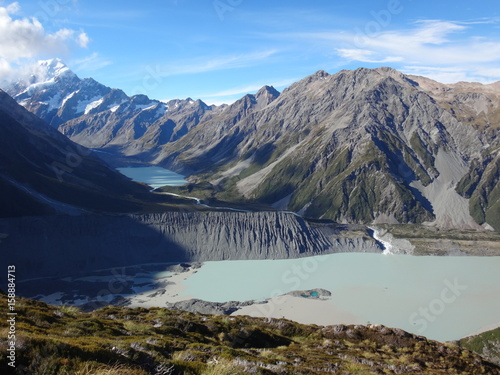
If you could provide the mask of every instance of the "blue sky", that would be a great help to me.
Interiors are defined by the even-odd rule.
[[[147,1],[109,0],[63,0],[11,1],[0,0],[0,78],[18,74],[19,67],[40,59],[59,57],[81,77],[92,77],[108,86],[120,88],[130,95],[142,93],[159,100],[191,97],[200,98],[209,104],[231,102],[266,84],[273,85],[280,90],[292,83],[320,69],[330,73],[360,67],[390,66],[407,73],[424,75],[442,82],[450,83],[462,80],[488,82],[500,80],[500,7],[497,1],[422,1],[410,0],[356,1],[320,0],[315,1],[207,0],[151,0]]]

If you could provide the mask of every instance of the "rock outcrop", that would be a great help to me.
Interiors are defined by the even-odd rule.
[[[173,303],[167,303],[165,307],[169,309],[187,311],[195,313],[208,314],[226,315],[230,315],[234,312],[238,310],[242,307],[250,305],[254,303],[253,301],[244,302],[232,301],[222,303],[214,302],[210,302],[197,299],[192,299]]]

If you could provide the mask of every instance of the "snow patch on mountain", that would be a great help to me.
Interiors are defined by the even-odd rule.
[[[46,81],[41,82],[37,82],[29,85],[20,95],[24,94],[33,95],[35,92],[40,91],[46,90],[52,86],[56,83],[54,78],[51,79]]]
[[[39,62],[26,69],[26,71],[19,77],[17,82],[13,85],[23,89],[15,95],[22,95],[24,94],[31,95],[35,92],[47,89],[55,84],[59,80],[71,79],[77,76],[59,59],[50,59],[52,60],[37,61]]]
[[[155,120],[165,115],[165,114],[168,110],[168,106],[167,106],[162,103],[160,103],[157,108],[156,112],[153,116],[153,117]]]
[[[108,110],[113,113],[115,113],[123,104],[127,102],[126,100],[123,100],[118,103],[112,103],[108,105]]]
[[[76,113],[84,113],[86,114],[88,112],[85,112],[87,108],[88,105],[92,103],[101,99],[101,96],[96,96],[90,99],[81,101],[77,104]]]
[[[99,106],[103,103],[104,98],[101,98],[88,104],[85,108],[84,114],[88,114],[91,110],[98,107]]]
[[[62,94],[60,93],[58,93],[54,96],[46,103],[48,106],[47,110],[50,111],[55,109],[56,111],[61,105],[61,98]]]
[[[39,68],[37,72],[40,78],[45,78],[50,77],[51,79],[65,74],[66,73],[71,72],[69,68],[62,62],[62,60],[58,58],[47,60],[40,60],[37,64]]]
[[[156,103],[146,103],[148,104],[136,105],[135,106],[135,110],[141,111],[148,110],[153,108],[158,104]]]
[[[109,109],[110,112],[115,113],[123,103],[116,105],[110,108]]]
[[[68,95],[64,98],[61,104],[61,107],[65,105],[68,100],[70,99],[80,91],[81,90],[76,90],[78,91],[75,91]]]

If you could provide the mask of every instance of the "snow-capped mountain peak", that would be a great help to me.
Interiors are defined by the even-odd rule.
[[[72,79],[77,78],[76,74],[71,71],[60,59],[56,58],[48,60],[42,60],[33,65],[29,71],[24,79],[27,85],[40,84],[54,82],[57,80]]]
[[[79,79],[61,59],[40,61],[32,66],[25,76],[6,90],[20,104],[77,142],[92,147],[102,147],[108,144],[121,145],[125,148],[135,140],[143,138],[143,142],[150,150],[152,145],[162,144],[177,139],[199,123],[206,112],[210,112],[213,108],[198,100],[188,99],[170,101],[166,103],[151,99],[145,95],[127,96],[123,91],[105,86],[91,78]],[[141,152],[142,147],[131,149],[131,152]]]
[[[80,80],[64,63],[61,59],[55,58],[48,60],[42,60],[28,67],[23,68],[20,73],[16,82],[12,82],[5,87],[6,92],[23,100],[27,96],[31,96],[35,92],[47,89],[57,83],[61,83],[66,86],[67,86],[76,81]]]
[[[41,68],[45,70],[48,76],[50,76],[54,77],[59,76],[71,70],[66,66],[62,60],[58,58],[53,58],[55,59],[46,60],[42,60],[38,61],[37,65]]]

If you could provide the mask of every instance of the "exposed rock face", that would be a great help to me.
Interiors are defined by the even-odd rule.
[[[424,77],[410,75],[408,77],[418,83],[419,87],[425,91],[442,107],[447,110],[463,123],[481,127],[500,127],[500,106],[498,105],[500,101],[500,82],[485,85],[480,83],[463,82],[459,82],[455,84],[443,84]]]
[[[457,192],[465,198],[469,199],[470,214],[479,224],[487,223],[498,230],[500,226],[500,187],[498,183],[500,178],[500,139],[499,135],[500,121],[500,82],[486,85],[476,83],[460,82],[456,84],[445,85],[422,77],[411,76],[441,107],[449,112],[462,123],[467,124],[481,130],[478,134],[484,145],[481,156],[476,156],[469,162],[469,170],[460,181],[456,188]]]
[[[205,112],[215,109],[198,100],[194,101],[189,98],[185,100],[172,100],[167,103],[163,103],[157,100],[150,100],[146,95],[137,95],[129,97],[121,90],[107,87],[90,78],[80,79],[59,59],[40,61],[34,69],[36,73],[29,77],[23,77],[5,90],[27,109],[81,145],[94,148],[113,147],[128,155],[136,155],[149,151],[157,145],[162,144],[178,139],[199,123]]]
[[[197,299],[193,299],[189,300],[173,303],[167,303],[165,307],[169,309],[187,311],[195,313],[209,314],[226,315],[230,315],[244,306],[250,305],[254,303],[253,301],[249,302],[242,302],[232,301],[221,303],[213,302],[209,302]]]
[[[125,99],[126,95],[120,90],[114,91],[90,78],[81,80],[66,66],[58,58],[45,61],[41,61],[33,67],[33,74],[28,77],[20,77],[19,81],[6,88],[6,92],[12,96],[24,107],[56,128],[61,124],[81,114],[88,113],[102,105],[100,99],[106,96],[112,97],[115,105]]]
[[[167,103],[151,100],[142,94],[130,98],[126,97],[121,104],[109,108],[113,103],[104,108],[98,107],[92,112],[86,114],[74,115],[72,119],[59,126],[60,131],[75,141],[88,147],[97,148],[115,148],[125,155],[136,155],[153,153],[157,145],[177,140],[198,124],[207,111],[212,111],[214,108],[208,106],[200,100],[194,101],[189,98],[185,100],[172,100]],[[102,99],[104,104],[112,99],[106,96]],[[151,157],[145,156],[146,161]]]
[[[36,218],[25,218],[0,220],[0,233],[9,234],[2,242],[2,251],[9,254],[9,262],[24,265],[19,271],[21,277],[56,276],[120,266],[147,263],[196,261],[293,258],[338,252],[381,252],[380,247],[364,233],[342,232],[330,226],[315,226],[292,214],[270,212],[256,213],[173,213],[124,216],[82,216],[74,217],[52,216]],[[1,264],[7,261],[2,257]]]

